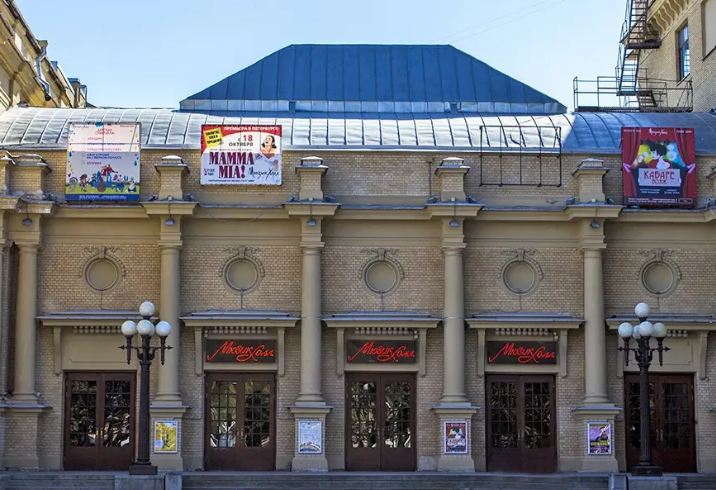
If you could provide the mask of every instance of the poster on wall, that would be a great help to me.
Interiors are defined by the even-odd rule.
[[[202,185],[282,185],[282,156],[281,151],[282,129],[280,125],[271,126],[265,125],[202,125],[201,136],[201,174],[200,181]]]
[[[588,448],[588,455],[605,455],[612,454],[612,439],[611,424],[608,422],[587,422]]]
[[[444,443],[444,454],[468,454],[468,436],[467,421],[446,421],[443,423]]]
[[[318,454],[322,453],[322,421],[318,420],[298,420],[298,452],[302,454]]]
[[[622,164],[624,205],[640,205],[656,207],[693,207],[696,202],[696,179],[695,136],[693,128],[623,127],[622,132]]]
[[[68,151],[67,160],[65,197],[67,201],[140,201],[140,141],[141,127],[140,123],[98,123],[70,123],[67,136]]]
[[[178,422],[175,420],[156,420],[154,424],[154,453],[177,453],[177,442]]]

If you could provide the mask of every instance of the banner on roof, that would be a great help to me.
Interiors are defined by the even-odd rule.
[[[281,144],[282,129],[280,125],[203,125],[201,133],[201,176],[200,181],[202,185],[282,185]]]
[[[639,205],[673,207],[690,207],[695,205],[696,197],[696,169],[694,128],[684,128],[623,127],[622,132],[623,191],[625,205]]]
[[[67,160],[65,197],[67,201],[139,201],[140,193],[140,140],[141,128],[140,123],[99,123],[70,123],[67,138],[68,149]]]

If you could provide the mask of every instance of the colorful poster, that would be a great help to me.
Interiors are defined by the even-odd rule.
[[[672,207],[693,207],[696,202],[696,169],[694,128],[680,128],[624,127],[622,131],[623,192],[625,205],[638,205]]]
[[[177,444],[178,422],[175,420],[156,420],[154,424],[154,453],[177,453]]]
[[[203,125],[201,141],[201,174],[200,181],[202,185],[282,185],[281,126],[251,125]]]
[[[467,421],[445,421],[443,425],[444,427],[444,454],[468,454],[468,436]]]
[[[67,160],[65,197],[67,201],[140,201],[140,141],[141,127],[140,123],[99,123],[70,123],[67,138],[68,147]]]
[[[597,455],[612,454],[612,439],[611,424],[608,422],[587,422],[588,446],[588,455]]]
[[[318,420],[298,420],[298,452],[304,454],[318,454],[322,453],[322,421]]]

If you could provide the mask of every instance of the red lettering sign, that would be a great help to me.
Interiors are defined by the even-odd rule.
[[[487,358],[488,364],[556,364],[556,343],[552,342],[497,342],[491,341],[487,343]]]
[[[254,340],[249,340],[241,342],[237,342],[230,340],[222,340],[208,339],[206,342],[205,353],[207,362],[270,363],[275,362],[275,356],[276,342],[273,340],[266,341]]]
[[[417,346],[415,340],[407,341],[371,341],[349,340],[347,343],[347,363],[415,363]]]

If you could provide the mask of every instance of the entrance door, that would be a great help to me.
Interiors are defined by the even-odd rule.
[[[415,378],[413,374],[352,373],[347,375],[346,396],[346,468],[351,471],[414,471],[416,467],[415,436],[415,411],[416,407]]]
[[[275,383],[273,374],[218,373],[207,375],[205,412],[206,426],[206,468],[211,470],[270,471],[275,470]]]
[[[689,375],[672,375],[650,374],[651,439],[653,463],[661,466],[665,472],[696,472],[693,377]],[[627,464],[629,469],[638,463],[640,454],[639,375],[625,375],[626,403],[625,417],[627,441]]]
[[[487,467],[489,471],[508,472],[547,473],[556,471],[555,412],[554,378],[550,376],[505,376],[488,376],[486,390],[488,412],[487,429]]]
[[[136,374],[129,373],[68,373],[66,378],[65,395],[64,454],[64,470],[127,470],[132,463],[134,442]]]

